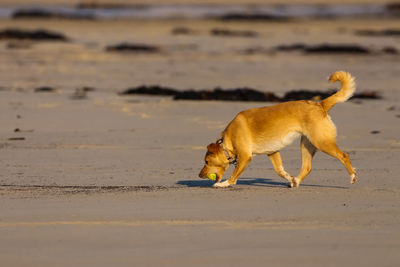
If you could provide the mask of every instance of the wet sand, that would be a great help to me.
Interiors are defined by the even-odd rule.
[[[25,48],[6,48],[11,41],[2,40],[0,44],[0,123],[0,202],[0,259],[4,266],[129,266],[133,264],[151,266],[185,266],[189,265],[254,266],[397,266],[400,260],[397,252],[400,244],[399,217],[400,186],[398,161],[400,154],[399,56],[380,53],[381,49],[388,46],[400,49],[397,37],[368,37],[355,35],[354,30],[396,28],[398,20],[372,20],[306,21],[283,23],[225,23],[214,21],[74,21],[0,20],[0,28],[46,29],[64,33],[72,42],[27,42]],[[175,101],[168,97],[122,96],[116,94],[132,86],[157,84],[182,89],[232,88],[246,86],[280,94],[292,89],[326,90],[339,87],[325,81],[329,74],[340,69],[348,70],[357,78],[358,90],[375,90],[382,94],[383,100],[350,101],[336,105],[329,114],[338,127],[338,145],[348,153],[359,174],[359,182],[352,186],[344,167],[336,160],[320,152],[314,158],[312,172],[299,189],[289,189],[275,173],[266,156],[256,156],[234,189],[212,189],[211,182],[197,178],[207,144],[214,140],[239,110],[271,104],[257,103],[202,101]],[[281,44],[319,44],[324,42],[358,44],[377,51],[369,55],[306,55],[297,52],[271,53],[269,49]],[[106,46],[123,42],[142,43],[161,46],[161,53],[113,53],[105,51]],[[285,168],[295,176],[300,168],[299,140],[282,151]],[[257,31],[258,36],[254,38],[211,36],[210,31],[214,28]],[[170,32],[179,25],[195,30],[191,35],[174,35]],[[95,88],[82,99],[74,99],[75,89],[85,87]],[[249,55],[242,51],[260,47],[268,51]],[[42,85],[55,88],[55,92],[33,92]]]

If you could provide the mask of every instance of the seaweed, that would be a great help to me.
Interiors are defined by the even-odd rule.
[[[258,36],[258,33],[254,32],[255,31],[243,30],[231,30],[227,29],[215,28],[216,29],[212,29],[210,33],[214,36],[225,37],[254,37]]]
[[[48,86],[44,86],[40,87],[36,88],[35,87],[34,92],[38,93],[42,93],[45,92],[43,93],[55,92],[56,90],[55,88]]]
[[[284,16],[280,16],[264,13],[259,14],[235,13],[229,13],[223,15],[219,17],[219,20],[226,21],[255,21],[276,22],[287,22],[291,20],[291,18],[289,17]]]
[[[155,53],[160,52],[160,48],[156,46],[149,45],[143,44],[123,43],[120,44],[107,46],[105,51],[112,52],[125,52],[144,53]]]
[[[174,89],[166,87],[156,85],[154,86],[150,86],[140,85],[142,86],[131,88],[130,88],[118,94],[123,95],[137,94],[144,95],[150,95],[169,96],[174,96],[178,94],[178,91]]]
[[[328,97],[335,93],[335,90],[324,91],[310,90],[304,89],[292,90],[285,93],[283,97],[279,97],[272,92],[265,92],[246,87],[241,88],[223,89],[219,87],[209,90],[193,90],[195,89],[179,90],[158,85],[150,86],[141,85],[141,86],[130,88],[120,93],[120,95],[142,95],[173,96],[173,100],[207,100],[230,101],[243,101],[266,102],[281,102],[299,100],[313,100],[318,101]],[[382,99],[381,95],[376,91],[366,91],[354,94],[353,99]]]
[[[35,9],[21,9],[17,10],[13,13],[11,17],[14,19],[76,19],[89,20],[93,20],[96,18],[92,15],[88,14],[77,14],[73,13],[69,14],[61,12],[47,10],[38,8],[33,8]]]
[[[364,47],[358,45],[350,44],[323,44],[310,46],[300,43],[289,45],[280,45],[274,48],[275,51],[289,52],[296,51],[301,51],[307,54],[342,54],[344,53],[349,54],[370,54],[371,52],[370,50]]]
[[[64,35],[60,33],[55,32],[41,29],[37,30],[25,30],[17,29],[9,28],[11,29],[7,29],[0,31],[0,39],[10,39],[25,40],[46,41],[61,41],[65,42],[69,39]]]
[[[174,97],[174,100],[211,100],[234,101],[245,101],[268,102],[279,102],[281,99],[271,92],[263,92],[253,89],[244,87],[246,88],[229,89],[225,90],[220,88],[216,88],[212,90],[199,90],[201,91],[188,90],[180,92]]]
[[[354,32],[356,33],[354,34],[363,36],[380,37],[384,37],[382,36],[391,37],[400,37],[400,29],[390,29],[376,30],[367,29],[363,30],[358,30]]]

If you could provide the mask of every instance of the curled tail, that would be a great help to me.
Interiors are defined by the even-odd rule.
[[[339,102],[343,102],[347,101],[350,97],[352,97],[354,93],[356,88],[355,85],[355,78],[351,76],[351,74],[347,72],[341,71],[336,71],[330,76],[329,81],[331,82],[340,81],[342,86],[340,90],[334,94],[327,98],[322,101],[321,104],[326,111],[329,111],[335,104]]]

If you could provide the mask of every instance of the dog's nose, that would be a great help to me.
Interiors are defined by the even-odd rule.
[[[202,170],[199,174],[199,178],[205,179],[206,178],[205,175],[205,173],[204,175]]]

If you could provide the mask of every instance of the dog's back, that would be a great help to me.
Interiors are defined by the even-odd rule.
[[[354,94],[355,88],[354,78],[348,73],[343,71],[337,71],[330,76],[329,82],[341,81],[342,85],[341,89],[336,93],[320,102],[316,102],[307,100],[291,101],[278,104],[271,106],[245,110],[239,113],[226,128],[223,134],[227,131],[231,131],[230,127],[236,129],[232,131],[237,131],[237,128],[241,128],[253,137],[254,143],[263,139],[275,139],[279,136],[282,138],[293,132],[305,134],[315,128],[317,123],[321,124],[321,121],[327,120],[328,125],[331,121],[328,112],[336,103],[346,101]]]

